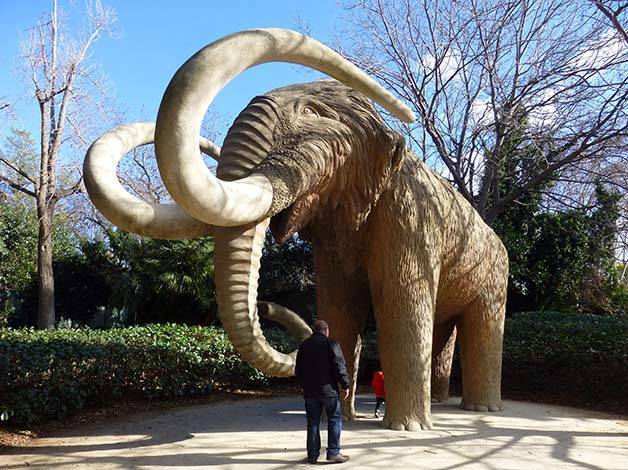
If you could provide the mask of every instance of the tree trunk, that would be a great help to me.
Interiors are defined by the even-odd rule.
[[[53,250],[52,227],[54,208],[51,204],[43,207],[38,207],[38,281],[38,309],[37,324],[39,329],[47,329],[54,328],[55,322],[54,286],[52,248]]]

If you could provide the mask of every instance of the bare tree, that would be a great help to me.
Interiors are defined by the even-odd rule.
[[[85,133],[82,120],[89,109],[94,107],[90,99],[102,93],[102,79],[96,75],[96,69],[88,64],[89,54],[95,41],[103,34],[111,32],[116,19],[114,10],[105,7],[97,0],[86,3],[86,32],[69,37],[65,34],[57,0],[53,0],[51,16],[31,29],[27,40],[21,45],[24,62],[24,70],[31,84],[34,97],[38,103],[40,123],[39,162],[34,172],[22,166],[19,162],[3,157],[0,161],[2,169],[0,179],[14,189],[34,198],[38,217],[38,261],[37,265],[38,291],[38,328],[52,328],[55,320],[54,285],[52,258],[52,234],[55,209],[59,201],[81,191],[82,179],[77,165],[73,181],[62,181],[58,174],[60,166],[65,163],[61,150],[74,144],[85,145],[90,139]]]
[[[341,44],[346,54],[413,106],[419,118],[417,126],[405,129],[411,142],[429,162],[440,170],[474,206],[489,224],[501,213],[527,193],[558,179],[566,168],[585,163],[626,159],[628,80],[628,49],[615,30],[592,18],[595,5],[574,0],[359,0],[348,5],[350,26],[343,32]]]
[[[609,20],[611,24],[621,36],[627,44],[628,42],[628,34],[625,29],[619,16],[628,8],[628,4],[623,0],[590,0],[603,15]]]
[[[615,253],[617,263],[621,268],[619,277],[619,281],[625,283],[628,270],[628,162],[624,158],[618,166],[619,170],[613,172],[613,183],[618,185],[623,195],[620,205],[620,215],[617,224],[617,236]],[[599,11],[609,20],[611,24],[628,45],[628,34],[624,26],[625,18],[619,18],[628,8],[628,4],[623,0],[591,0]]]

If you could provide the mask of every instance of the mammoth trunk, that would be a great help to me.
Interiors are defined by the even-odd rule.
[[[268,224],[267,220],[249,228],[217,228],[215,235],[216,252],[215,259],[215,273],[219,314],[225,330],[236,349],[248,363],[262,372],[275,376],[290,376],[294,374],[295,357],[277,351],[268,345],[260,326],[257,311],[257,291],[261,253]]]
[[[222,147],[220,160],[217,170],[217,176],[226,180],[233,180],[246,176],[266,157],[272,146],[272,133],[278,118],[274,103],[264,96],[256,98],[239,114],[228,132]]]
[[[268,219],[252,226],[215,228],[215,275],[219,316],[230,340],[241,356],[252,366],[265,373],[275,376],[289,376],[294,374],[295,354],[289,355],[278,352],[267,343],[260,326],[257,308],[257,293],[261,253],[268,224]],[[277,117],[273,103],[264,97],[257,97],[239,115],[230,129],[225,139],[217,172],[219,177],[226,180],[238,179],[249,174],[268,153],[271,147],[273,130]]]

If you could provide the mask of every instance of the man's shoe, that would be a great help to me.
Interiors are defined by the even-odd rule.
[[[311,465],[317,464],[317,459],[311,459],[307,457],[306,457],[300,462],[303,464],[313,464]]]
[[[374,413],[374,417],[376,418],[380,418],[380,414],[379,410],[376,410]]]
[[[339,454],[336,455],[332,457],[327,457],[327,461],[331,463],[343,463],[347,462],[350,458],[350,457],[345,455]]]

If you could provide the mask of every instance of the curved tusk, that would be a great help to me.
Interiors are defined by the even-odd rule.
[[[219,160],[221,153],[221,147],[216,144],[210,140],[201,136],[199,139],[199,147],[202,152],[216,160]],[[153,125],[153,134],[154,132],[154,123]],[[151,139],[151,144],[153,141]]]
[[[270,320],[277,322],[284,326],[297,343],[297,345],[312,335],[312,331],[305,321],[294,312],[291,310],[278,304],[270,302],[258,301],[258,311],[261,317]]]
[[[84,175],[85,185],[90,198],[98,210],[112,223],[124,230],[148,237],[164,239],[185,239],[213,234],[213,227],[193,218],[175,204],[161,204],[146,202],[126,191],[117,177],[117,165],[122,156],[138,146],[153,143],[155,123],[138,122],[120,126],[108,132],[95,141],[88,150],[84,164]],[[204,138],[200,142],[204,152],[214,157],[218,157],[221,148]]]
[[[254,29],[229,35],[201,49],[180,67],[170,82],[160,105],[155,134],[157,161],[166,187],[177,203],[193,216],[210,224],[224,226],[236,226],[258,221],[266,217],[272,203],[272,187],[267,179],[260,175],[253,175],[231,182],[219,180],[209,170],[200,158],[198,140],[202,119],[214,98],[225,85],[241,72],[255,65],[278,61],[305,65],[325,73],[360,91],[406,122],[415,120],[412,111],[354,65],[331,49],[315,40],[293,31],[282,29]]]

